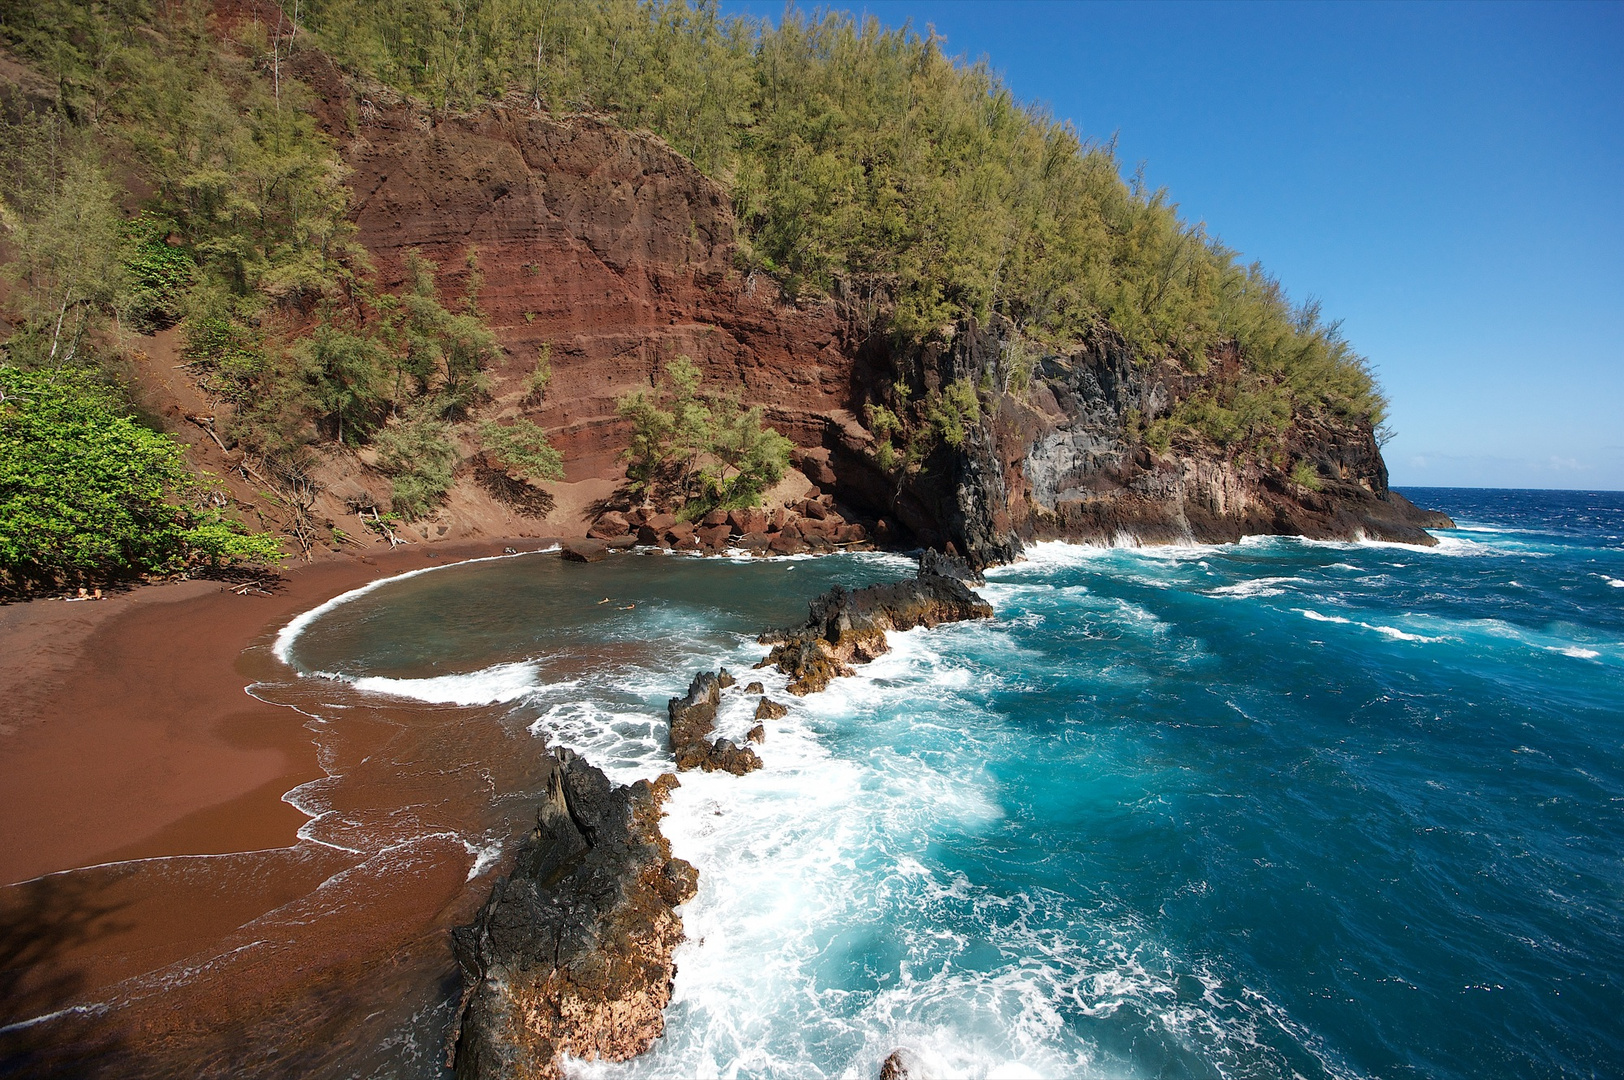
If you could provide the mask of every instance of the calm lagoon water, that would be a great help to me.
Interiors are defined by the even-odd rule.
[[[911,1048],[936,1076],[1269,1077],[1624,1076],[1624,494],[1423,490],[1407,494],[1458,519],[1436,549],[1269,538],[1216,547],[1098,548],[1042,545],[988,577],[995,621],[893,635],[893,652],[811,699],[784,698],[778,676],[764,680],[792,712],[768,728],[763,770],[747,777],[685,775],[664,823],[676,851],[701,868],[664,1040],[626,1065],[580,1065],[588,1076],[872,1076],[892,1048]],[[725,664],[748,681],[761,627],[798,621],[816,592],[910,574],[908,559],[870,555],[750,563],[631,554],[585,568],[534,555],[452,567],[390,582],[317,614],[280,643],[296,667],[341,678],[362,696],[496,707],[506,729],[577,749],[622,782],[667,771],[663,704],[698,668]],[[529,770],[485,768],[476,738],[438,781],[491,811],[456,814],[453,826],[477,876],[492,867]],[[367,825],[329,805],[340,776],[291,796],[313,815],[308,838],[337,844]],[[721,733],[741,736],[755,701],[733,691]],[[399,1066],[435,1075],[429,1053]]]

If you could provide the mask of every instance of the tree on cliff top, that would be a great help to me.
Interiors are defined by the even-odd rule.
[[[1363,361],[1307,308],[1294,307],[1274,279],[1181,218],[1167,195],[1123,174],[1112,148],[1083,140],[1071,125],[1017,99],[986,63],[966,63],[943,54],[940,39],[839,12],[787,10],[777,23],[724,15],[709,1],[433,0],[404,9],[348,0],[309,0],[308,19],[337,58],[443,107],[468,107],[516,88],[553,112],[599,111],[659,134],[729,189],[750,256],[795,292],[835,292],[889,312],[894,329],[916,338],[963,316],[1005,315],[1028,338],[1061,351],[1105,328],[1125,337],[1144,358],[1171,358],[1199,373],[1214,350],[1228,342],[1291,412],[1323,410],[1379,424],[1384,404]]]

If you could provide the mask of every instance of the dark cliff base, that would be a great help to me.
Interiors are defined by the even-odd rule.
[[[1300,535],[1317,539],[1375,539],[1429,545],[1435,542],[1424,529],[1452,526],[1446,515],[1419,509],[1392,490],[1371,423],[1321,411],[1300,411],[1270,433],[1223,446],[1192,430],[1175,431],[1161,450],[1147,443],[1146,426],[1173,413],[1180,402],[1222,386],[1241,369],[1233,353],[1219,355],[1198,375],[1166,361],[1146,360],[1105,330],[1066,355],[1046,354],[1018,371],[1012,358],[1031,348],[1007,321],[996,317],[984,325],[968,319],[915,346],[871,342],[860,351],[854,369],[855,390],[877,403],[927,399],[955,383],[978,387],[979,410],[956,447],[936,442],[916,468],[880,467],[876,437],[859,423],[831,423],[826,430],[824,482],[847,504],[892,519],[899,534],[924,546],[956,552],[978,567],[1013,560],[1027,541],[1062,540],[1092,543],[1225,543],[1250,535]]]
[[[1248,535],[1296,535],[1314,539],[1370,539],[1430,546],[1437,543],[1425,529],[1454,527],[1447,515],[1417,508],[1401,495],[1390,490],[1384,499],[1355,486],[1342,491],[1305,492],[1298,496],[1267,490],[1256,493],[1245,511],[1224,516],[1204,507],[1181,507],[1125,493],[1059,503],[1052,514],[1034,515],[1024,532],[1025,540],[1059,540],[1109,542],[1129,537],[1142,544],[1195,543],[1232,543]]]

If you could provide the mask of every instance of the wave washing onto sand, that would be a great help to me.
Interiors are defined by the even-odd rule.
[[[540,666],[534,662],[514,662],[493,666],[469,673],[410,679],[371,676],[367,677],[327,676],[347,682],[363,692],[436,704],[467,706],[502,704],[518,700],[541,689],[537,679]],[[574,684],[552,684],[554,689]]]
[[[341,594],[295,617],[279,631],[272,645],[272,654],[284,663],[297,668],[292,656],[292,648],[299,635],[310,625],[324,615],[341,606],[384,586],[427,574],[476,563],[489,562],[518,558],[523,555],[544,553],[559,550],[555,546],[533,552],[488,556],[434,565],[375,580]],[[312,672],[313,675],[324,676],[328,673]]]

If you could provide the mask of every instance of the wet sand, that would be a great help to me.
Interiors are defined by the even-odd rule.
[[[0,1055],[0,1071],[163,1074],[167,1056],[148,1057],[155,1045],[226,1046],[219,1064],[229,1072],[251,1063],[231,1054],[229,1031],[251,1029],[268,1010],[307,1011],[346,985],[345,968],[395,955],[406,965],[399,984],[427,986],[432,1001],[444,974],[443,926],[471,901],[463,882],[468,856],[459,844],[415,853],[416,866],[374,864],[364,855],[296,841],[305,817],[281,798],[290,788],[324,776],[305,715],[249,696],[247,685],[288,673],[268,650],[276,631],[297,613],[376,578],[503,551],[505,541],[421,547],[294,568],[271,595],[239,595],[219,582],[182,582],[138,588],[95,603],[46,600],[0,608]],[[301,914],[335,878],[389,874],[376,910],[340,914],[314,941]],[[173,964],[198,956],[233,969],[231,974],[173,985]],[[129,1019],[108,1024],[96,1010],[110,992]],[[35,1025],[34,1019],[65,1009],[68,1015]]]
[[[192,581],[146,586],[90,603],[46,600],[0,608],[0,846],[0,885],[59,871],[122,859],[243,851],[291,844],[304,817],[280,798],[297,784],[323,775],[298,714],[252,699],[244,690],[274,659],[243,655],[250,645],[265,642],[293,616],[368,581],[433,564],[502,553],[504,542],[437,547],[431,560],[420,547],[293,568],[273,595],[238,595],[220,582]]]

